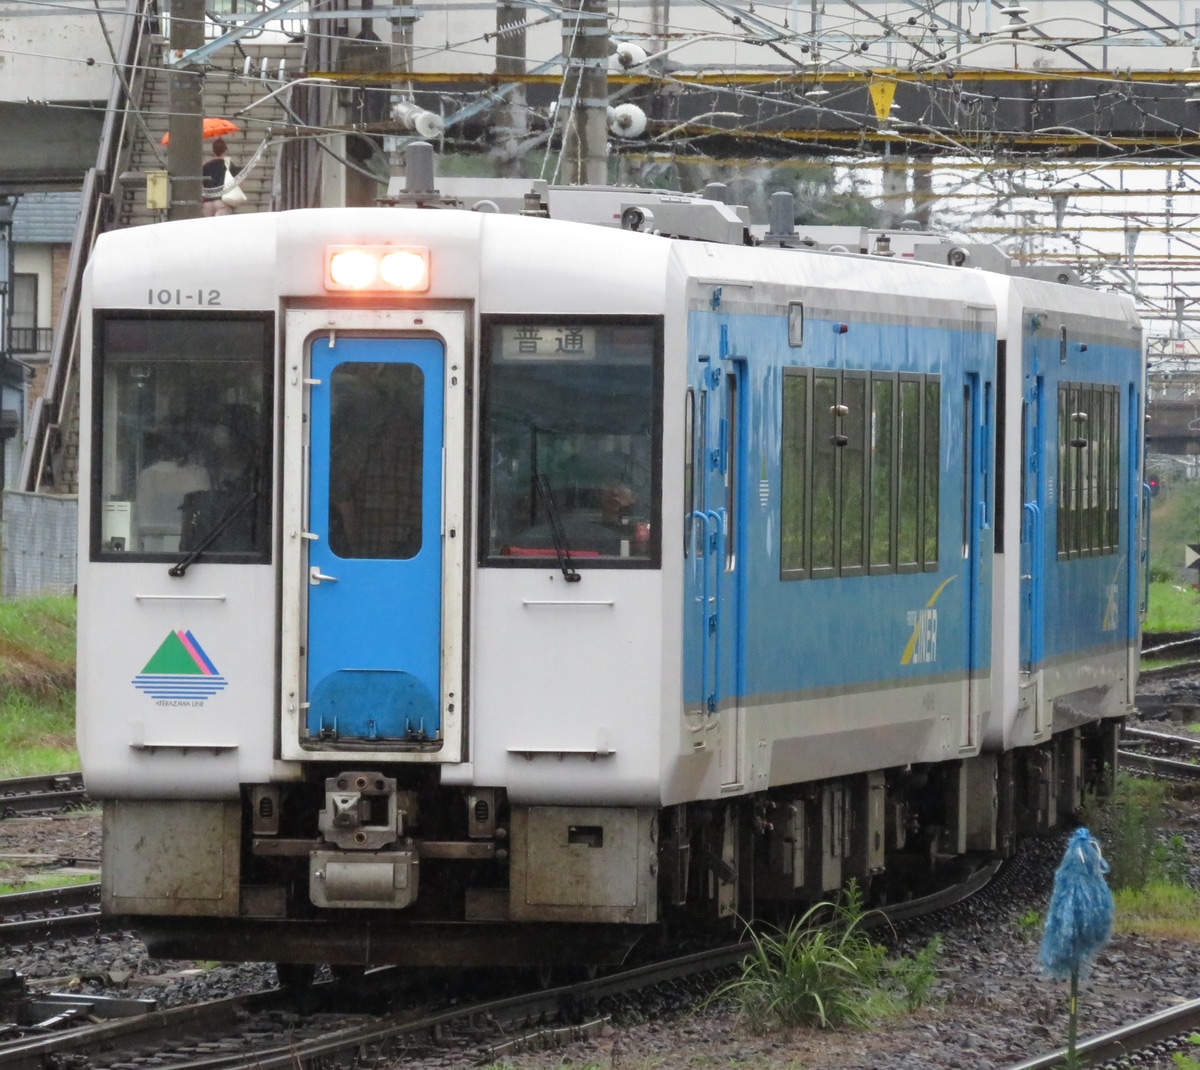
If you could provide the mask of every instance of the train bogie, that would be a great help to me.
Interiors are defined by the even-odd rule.
[[[83,374],[79,745],[90,793],[105,801],[104,909],[134,916],[155,953],[302,962],[522,963],[618,961],[649,926],[678,917],[710,923],[825,897],[853,878],[885,895],[927,886],[949,860],[1009,852],[1015,837],[1052,828],[1112,773],[1116,721],[1131,703],[1138,618],[1141,354],[1136,320],[1126,299],[1006,274],[850,252],[764,246],[734,207],[637,191],[557,194],[543,189],[544,203],[590,222],[456,210],[338,209],[204,220],[104,235],[89,267]],[[655,203],[679,240],[636,231]]]

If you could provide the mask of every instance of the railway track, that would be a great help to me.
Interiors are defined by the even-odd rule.
[[[98,881],[55,888],[13,893],[0,896],[0,947],[31,941],[66,938],[85,932],[110,931],[121,927],[118,923],[109,921],[100,912],[100,887]]]
[[[53,1022],[60,1028],[52,1035],[28,1035],[0,1044],[0,1070],[45,1070],[45,1066],[67,1066],[85,1057],[90,1070],[185,1067],[189,1070],[250,1070],[299,1070],[348,1060],[363,1063],[450,1048],[468,1053],[472,1061],[491,1061],[532,1047],[585,1038],[606,1025],[608,1010],[649,989],[675,990],[682,986],[692,1004],[712,988],[712,978],[734,967],[752,947],[739,942],[559,987],[465,1003],[430,1013],[409,1011],[372,1018],[357,1013],[316,1015],[312,1024],[287,1013],[295,994],[273,991],[194,1006],[155,1010],[115,1022],[80,1024],[103,1010],[89,1006],[86,995],[65,1000]],[[966,881],[937,894],[887,910],[888,920],[897,922],[948,909],[986,887],[1000,868],[996,863],[979,870]],[[315,1005],[347,1003],[358,1011],[364,1002],[353,994],[369,990],[376,995],[395,978],[400,985],[411,973],[381,970],[344,985],[317,985],[304,997]]]
[[[173,1053],[173,1064],[221,1067],[236,1061],[230,1046],[260,1042],[287,1029],[286,1013],[290,1006],[287,995],[277,990],[161,1010],[151,1009],[139,1015],[101,1022],[89,1021],[100,1001],[82,995],[73,1001],[59,999],[55,1016],[26,1028],[30,1035],[0,1043],[0,1065],[11,1070],[44,1070],[48,1066],[69,1066],[84,1056],[95,1070],[121,1060],[125,1066],[137,1066],[144,1060],[158,1059],[153,1065],[163,1066],[167,1053]],[[50,1028],[57,1028],[51,1036],[44,1033]],[[324,1023],[314,1022],[317,1031]]]
[[[67,772],[0,780],[0,817],[7,817],[59,811],[80,805],[87,799],[81,772]]]
[[[98,882],[0,895],[0,946],[10,946],[27,941],[64,938],[88,930],[97,931],[102,927],[99,909],[100,895]],[[35,818],[72,809],[85,803],[87,798],[81,773],[77,771],[0,780],[0,819]],[[3,855],[6,860],[24,869],[72,868],[80,865],[99,866],[99,859],[62,856],[49,853],[44,855]]]
[[[1122,732],[1122,742],[1136,744],[1146,749],[1135,751],[1123,746],[1118,752],[1118,760],[1121,767],[1127,770],[1146,773],[1158,778],[1182,781],[1200,781],[1200,740],[1176,734],[1160,732],[1142,728],[1126,726]]]

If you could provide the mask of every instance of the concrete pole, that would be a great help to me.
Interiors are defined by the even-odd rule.
[[[202,68],[176,64],[171,67],[169,81],[169,138],[167,164],[169,179],[169,198],[167,218],[171,220],[201,217],[201,171],[203,160],[203,77]],[[173,0],[170,23],[170,46],[174,57],[204,45],[205,0]]]
[[[562,12],[563,54],[566,60],[562,104],[565,112],[563,143],[563,178],[568,185],[589,184],[602,185],[607,183],[607,97],[608,26],[605,0],[564,0]]]
[[[670,22],[670,9],[669,0],[651,0],[651,16],[652,38],[648,51],[652,54],[663,50],[669,42]],[[664,69],[668,61],[667,56],[653,62],[653,67],[658,70]]]
[[[410,14],[406,14],[392,21],[392,69],[398,76],[396,81],[392,83],[393,100],[411,101],[413,96],[413,83],[406,76],[412,73],[414,62],[414,35],[415,17]],[[388,157],[390,171],[393,176],[402,173],[404,154],[397,139],[390,139],[393,146]],[[410,6],[405,10],[409,12],[415,11],[414,7]]]
[[[904,159],[885,155],[883,160],[882,179],[882,226],[887,228],[895,227],[904,216],[907,197],[907,173]]]
[[[933,158],[928,156],[919,156],[912,159],[912,195],[913,217],[921,223],[923,229],[929,229],[932,207],[935,199],[933,191]]]
[[[524,84],[518,84],[496,104],[492,126],[496,143],[492,150],[497,177],[521,177],[522,163],[517,154],[519,145],[528,135],[526,92]],[[526,74],[526,8],[514,5],[507,0],[502,0],[497,6],[496,25],[496,69],[498,80],[502,83]]]
[[[12,354],[12,308],[15,268],[15,248],[12,238],[12,224],[15,210],[19,197],[12,195],[0,195],[0,368],[5,368]]]

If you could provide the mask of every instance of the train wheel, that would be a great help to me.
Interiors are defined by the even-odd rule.
[[[303,991],[311,988],[315,979],[316,965],[307,963],[293,963],[277,962],[275,966],[277,978],[281,988],[291,991]]]
[[[334,980],[338,982],[351,983],[361,979],[365,975],[366,967],[358,965],[339,965],[330,965],[330,971]]]

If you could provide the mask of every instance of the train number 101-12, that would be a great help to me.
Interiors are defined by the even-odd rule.
[[[209,307],[221,305],[221,291],[217,289],[209,289],[199,288],[195,290],[169,289],[158,289],[150,288],[148,292],[148,304],[160,306],[182,306]]]

